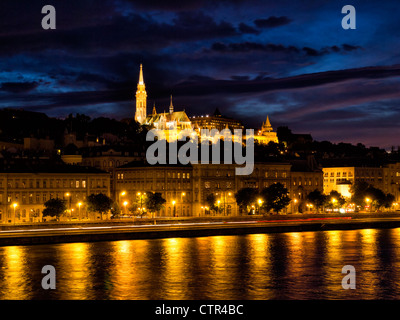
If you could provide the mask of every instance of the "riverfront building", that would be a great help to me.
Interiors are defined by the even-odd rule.
[[[249,175],[235,175],[236,164],[229,164],[156,165],[151,166],[143,162],[133,162],[116,169],[115,175],[116,199],[122,208],[124,203],[128,204],[133,201],[137,201],[137,197],[149,191],[161,193],[166,202],[165,208],[161,210],[160,215],[168,217],[177,216],[203,216],[211,213],[206,200],[208,195],[214,194],[219,208],[219,214],[233,216],[246,213],[239,211],[234,195],[239,190],[243,188],[254,188],[258,192],[274,183],[280,182],[287,188],[292,199],[298,198],[299,187],[291,184],[293,180],[308,187],[302,192],[318,189],[322,191],[322,170],[315,170],[306,172],[300,171],[295,167],[292,171],[290,163],[255,163],[253,172]],[[287,214],[297,212],[298,207],[291,204],[284,210]],[[306,196],[302,193],[301,198]]]
[[[335,167],[323,167],[324,179],[324,193],[329,194],[332,190],[337,191],[347,198],[351,197],[350,189],[353,184],[357,182],[365,182],[381,190],[386,194],[389,193],[395,196],[395,202],[400,202],[400,163],[391,163],[384,166],[374,167],[351,166]]]
[[[38,222],[43,220],[42,212],[46,201],[53,198],[63,199],[67,201],[67,215],[61,218],[61,220],[80,219],[96,219],[97,217],[88,215],[85,204],[85,199],[91,194],[103,193],[110,196],[110,177],[108,173],[94,168],[88,167],[64,165],[38,164],[14,164],[6,165],[0,169],[0,223]]]

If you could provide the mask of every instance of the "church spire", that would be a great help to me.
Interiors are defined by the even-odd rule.
[[[157,114],[155,105],[155,101],[154,103],[152,113],[152,115],[156,115]]]
[[[174,113],[173,109],[172,96],[171,94],[170,101],[169,111],[172,115],[173,111]]]
[[[265,122],[266,123],[263,123],[262,127],[262,131],[266,132],[270,132],[274,130],[273,129],[270,122],[268,114]]]
[[[139,83],[137,84],[141,85],[144,85],[143,75],[142,64],[140,64],[140,70],[139,79]]]
[[[136,98],[136,107],[135,120],[142,124],[144,123],[147,116],[147,95],[143,78],[143,73],[142,64],[140,64],[140,66],[139,81],[137,85]]]

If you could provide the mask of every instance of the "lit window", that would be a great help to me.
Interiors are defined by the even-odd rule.
[[[76,180],[76,188],[79,188],[79,180]]]

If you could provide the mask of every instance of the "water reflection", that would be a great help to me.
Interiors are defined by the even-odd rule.
[[[222,236],[191,238],[177,238],[154,240],[136,240],[92,243],[78,243],[31,246],[0,247],[0,299],[231,299],[396,299],[400,297],[400,229],[365,229],[361,230],[287,233],[277,234],[257,234],[241,236]],[[45,290],[41,288],[41,268],[48,263],[56,268],[56,290]],[[356,269],[356,290],[345,290],[340,286],[343,276],[341,272],[343,265],[353,265]]]

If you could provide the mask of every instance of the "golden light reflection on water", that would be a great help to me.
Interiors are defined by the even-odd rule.
[[[1,292],[6,294],[1,294],[1,299],[19,300],[30,299],[31,296],[30,287],[31,284],[25,276],[29,270],[29,265],[27,265],[26,252],[26,248],[17,246],[11,246],[9,247],[2,247],[2,254],[4,255],[4,259],[1,267]]]
[[[162,256],[161,254],[162,264],[162,278],[165,280],[160,283],[162,292],[166,299],[172,300],[173,299],[185,299],[188,295],[189,286],[188,275],[190,272],[189,268],[191,264],[189,252],[186,248],[193,239],[183,238],[172,238],[168,239],[163,239],[161,244]]]
[[[148,262],[148,241],[142,240],[136,241],[119,241],[113,242],[110,254],[111,268],[109,278],[109,282],[106,289],[109,293],[109,299],[134,299],[141,296],[137,289],[143,286],[143,281],[148,281],[145,270],[142,270],[142,265]]]
[[[89,299],[93,296],[91,282],[92,282],[91,275],[90,254],[89,250],[90,244],[88,243],[71,243],[59,245],[57,253],[58,253],[58,261],[55,266],[57,283],[63,287],[60,288],[66,290],[57,290],[57,293],[61,292],[60,299],[66,300],[79,299]],[[59,269],[67,271],[63,273],[57,272]]]
[[[256,300],[265,299],[269,299],[273,297],[272,290],[269,289],[268,284],[271,283],[272,277],[272,266],[270,245],[270,236],[266,234],[254,234],[248,236],[249,242],[248,258],[249,264],[249,270],[250,270],[248,279],[249,287],[247,291],[247,299]]]
[[[37,299],[49,297],[49,291],[45,292],[40,285],[43,275],[39,272],[45,264],[55,265],[57,273],[57,289],[50,294],[52,298],[63,299],[252,299],[349,299],[400,298],[400,228],[387,230],[371,229],[340,231],[300,232],[273,234],[256,234],[241,236],[218,236],[194,238],[176,238],[153,240],[134,240],[92,243],[78,243],[38,246],[0,247],[0,299]],[[341,270],[344,265],[353,265],[356,269],[357,290],[344,290],[341,286],[342,275]]]

